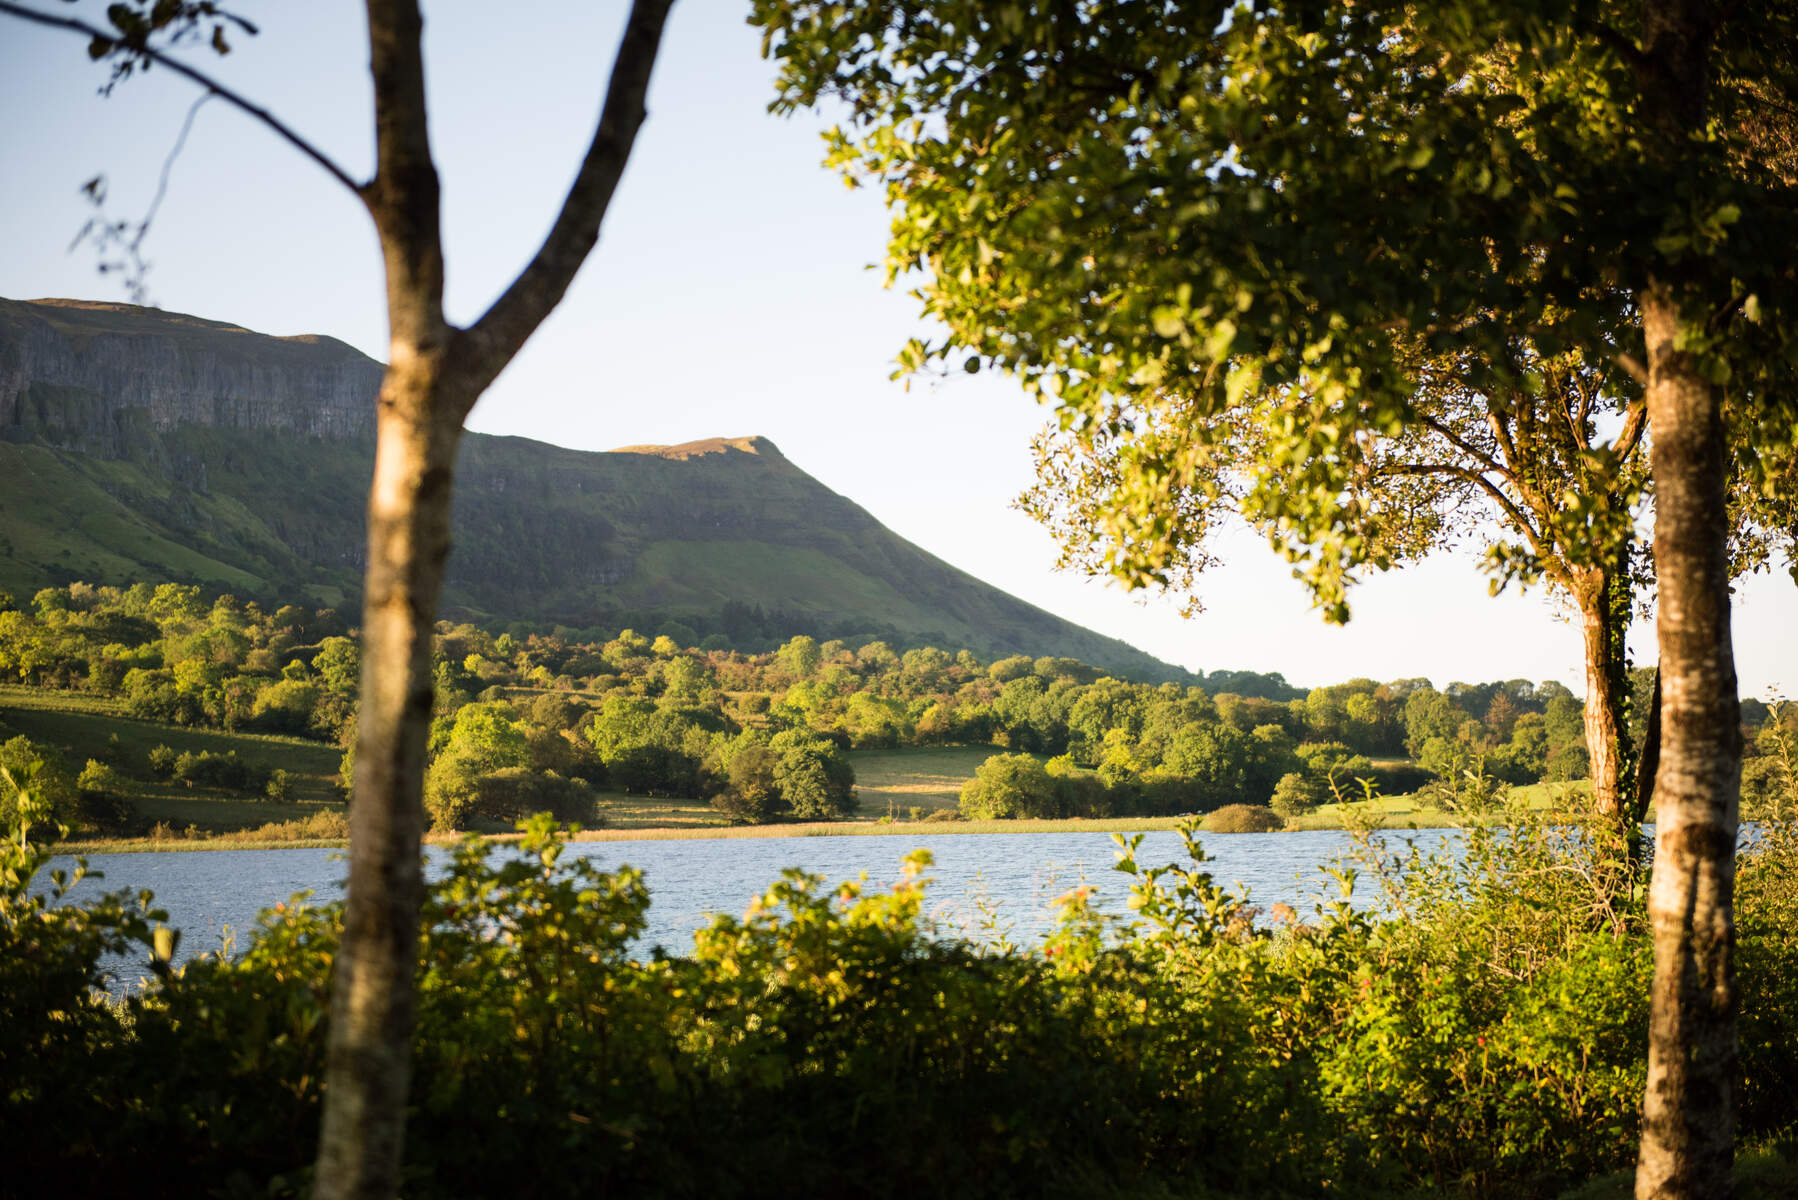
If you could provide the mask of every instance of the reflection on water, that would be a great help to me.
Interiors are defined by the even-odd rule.
[[[929,848],[935,858],[927,909],[945,933],[979,936],[982,901],[994,907],[1015,942],[1027,942],[1049,927],[1052,898],[1084,882],[1097,888],[1100,906],[1121,913],[1131,880],[1111,870],[1115,847],[1108,833],[948,834],[935,831],[912,836],[721,839],[576,843],[567,847],[566,856],[589,858],[606,870],[626,863],[644,871],[653,899],[643,946],[660,945],[674,955],[689,951],[693,932],[708,924],[712,913],[738,915],[788,867],[796,867],[834,882],[867,874],[871,890],[898,879],[900,858],[915,847]],[[103,882],[84,881],[73,894],[74,901],[106,890],[150,888],[182,936],[181,955],[218,949],[228,932],[242,946],[259,911],[307,890],[320,902],[339,899],[346,864],[341,850],[297,849],[89,855],[90,870],[105,873]],[[1335,899],[1334,884],[1319,870],[1342,854],[1351,838],[1340,830],[1270,834],[1207,834],[1202,839],[1213,877],[1265,906],[1281,900],[1305,912],[1322,896]],[[1180,861],[1184,855],[1177,832],[1146,833],[1137,857],[1143,866]],[[1423,830],[1382,836],[1415,838],[1425,849],[1459,836],[1455,830]],[[439,872],[448,852],[434,847],[427,854],[428,874]]]

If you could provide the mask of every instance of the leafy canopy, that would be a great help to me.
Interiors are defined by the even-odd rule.
[[[1763,451],[1790,452],[1791,401],[1772,402],[1772,385],[1792,370],[1794,190],[1790,145],[1768,130],[1773,105],[1791,98],[1798,20],[1789,11],[1742,13],[1717,33],[1718,93],[1705,134],[1691,138],[1643,128],[1643,92],[1670,85],[1640,49],[1635,6],[1459,3],[1146,6],[1099,2],[988,5],[977,0],[899,0],[853,5],[807,0],[758,0],[754,15],[781,70],[778,112],[840,99],[849,110],[830,138],[830,161],[853,180],[883,186],[893,214],[888,279],[909,282],[939,332],[904,349],[901,369],[998,367],[1058,406],[1062,431],[1111,444],[1120,461],[1111,502],[1096,512],[1104,566],[1134,582],[1166,582],[1180,560],[1179,524],[1228,486],[1244,515],[1268,531],[1335,618],[1345,617],[1344,586],[1355,566],[1391,564],[1384,518],[1350,488],[1371,437],[1394,437],[1417,424],[1418,365],[1459,354],[1460,384],[1497,394],[1542,392],[1545,363],[1572,351],[1628,364],[1642,358],[1632,299],[1656,283],[1675,289],[1687,318],[1686,346],[1739,403],[1738,424]],[[1746,465],[1765,495],[1780,470],[1776,452]]]

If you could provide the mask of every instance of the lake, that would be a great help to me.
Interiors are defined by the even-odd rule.
[[[1053,898],[1083,883],[1096,887],[1101,905],[1121,913],[1132,880],[1112,870],[1116,847],[1108,833],[958,834],[921,831],[917,836],[661,840],[572,843],[564,856],[590,859],[607,870],[627,863],[644,871],[653,899],[642,949],[658,944],[674,955],[690,951],[693,933],[719,912],[737,916],[788,867],[797,867],[835,882],[867,874],[870,890],[897,880],[901,856],[917,847],[929,849],[935,857],[927,909],[946,933],[978,937],[983,898],[1010,927],[1010,938],[1022,944],[1048,930]],[[89,870],[105,873],[102,882],[84,881],[72,895],[75,900],[107,890],[150,888],[182,936],[181,956],[218,949],[229,932],[242,945],[259,912],[306,890],[321,902],[340,898],[345,866],[342,850],[292,849],[88,855]],[[1202,839],[1213,877],[1265,906],[1282,900],[1306,914],[1322,895],[1335,899],[1334,885],[1319,869],[1342,855],[1351,837],[1340,830],[1264,834],[1207,834]],[[1147,832],[1137,856],[1144,867],[1183,860],[1177,832]],[[1416,838],[1423,847],[1436,847],[1459,831],[1427,829],[1379,836]],[[436,875],[448,852],[434,846],[427,851],[428,873]]]

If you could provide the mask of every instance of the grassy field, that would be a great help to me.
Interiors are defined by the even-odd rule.
[[[601,814],[609,830],[624,831],[643,830],[702,831],[699,836],[712,836],[727,823],[719,813],[704,801],[675,798],[662,798],[601,791],[598,795]]]
[[[78,772],[90,758],[111,762],[120,773],[124,794],[134,803],[145,826],[162,823],[177,831],[192,826],[203,832],[226,832],[256,828],[271,822],[303,821],[320,812],[343,810],[334,783],[341,757],[338,747],[304,739],[264,734],[196,729],[140,720],[126,715],[118,701],[79,694],[0,685],[0,726],[60,752],[71,772]],[[283,802],[249,798],[239,793],[152,778],[147,767],[148,752],[159,744],[180,752],[236,753],[244,761],[287,771],[293,783],[293,800]]]
[[[909,824],[912,807],[927,813],[956,809],[961,786],[987,757],[1000,751],[991,746],[969,746],[850,751],[848,756],[855,769],[862,821],[772,825],[764,827],[729,827],[715,810],[703,802],[601,792],[600,803],[608,828],[591,835],[608,838],[636,836],[643,831],[655,831],[658,836],[811,836],[832,833],[881,833],[897,831],[879,820],[890,815],[896,823]],[[935,828],[971,831],[970,825],[954,824]],[[991,823],[1009,828],[1017,823]]]
[[[891,815],[896,819],[905,819],[913,806],[929,812],[956,808],[961,787],[989,756],[1002,752],[993,746],[959,746],[852,751],[847,754],[854,768],[863,817],[874,818]]]

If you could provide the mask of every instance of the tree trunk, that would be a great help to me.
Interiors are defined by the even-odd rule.
[[[1627,606],[1620,621],[1614,594],[1613,572],[1593,570],[1581,577],[1576,596],[1582,623],[1586,691],[1583,718],[1593,786],[1595,812],[1621,825],[1630,806],[1630,774],[1625,760],[1629,755],[1624,708],[1627,678],[1625,639],[1627,631]]]
[[[1662,734],[1655,790],[1657,809],[1656,852],[1649,903],[1655,955],[1647,1084],[1636,1186],[1637,1200],[1712,1200],[1730,1195],[1733,1146],[1733,1087],[1736,1071],[1733,888],[1741,741],[1730,631],[1724,467],[1726,450],[1719,391],[1701,375],[1693,354],[1677,348],[1682,319],[1672,290],[1656,285],[1645,294],[1642,309],[1649,356],[1648,417],[1654,431],[1655,551],[1659,578]]]
[[[458,331],[444,320],[439,180],[431,155],[422,51],[423,18],[417,0],[367,0],[378,165],[374,179],[357,188],[380,234],[388,296],[390,362],[378,402],[376,465],[368,509],[369,543],[362,639],[363,667],[351,825],[350,875],[343,934],[335,970],[319,1159],[314,1188],[315,1200],[383,1200],[398,1193],[410,1072],[422,881],[422,792],[431,711],[434,626],[450,544],[451,484],[462,424],[478,397],[561,300],[594,244],[646,113],[644,101],[671,0],[633,0],[592,141],[549,234],[529,264],[474,327]]]
[[[431,709],[434,624],[450,542],[451,482],[462,412],[443,369],[444,353],[397,344],[379,399],[376,463],[368,510],[369,552],[362,633],[363,667],[351,826],[351,859],[342,943],[337,961],[328,1052],[329,1101],[324,1112],[315,1195],[320,1198],[390,1197],[398,1190],[410,1070],[419,914],[423,893],[421,864],[422,792]]]

